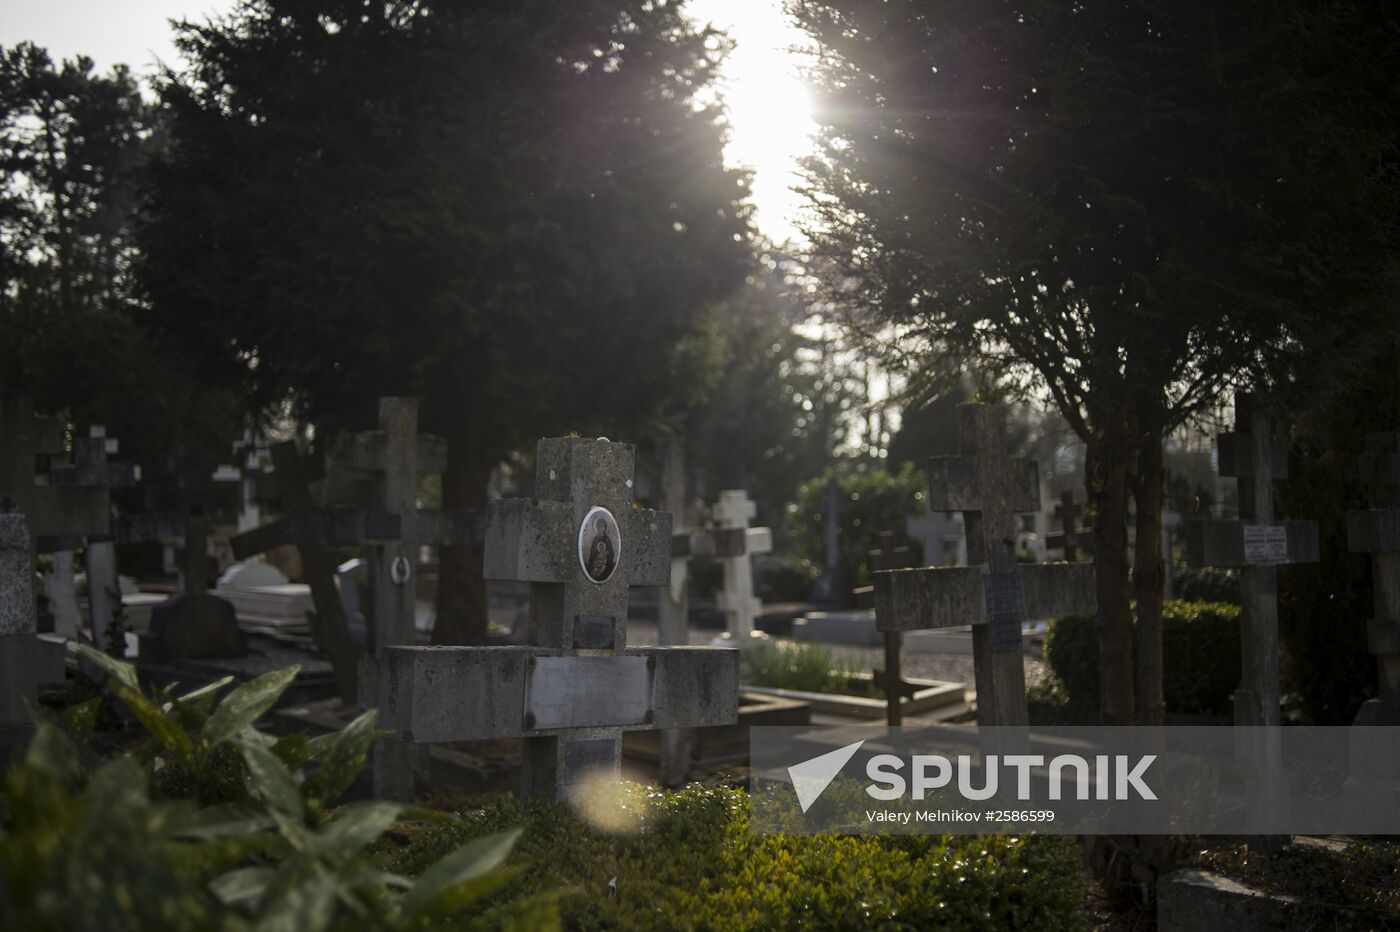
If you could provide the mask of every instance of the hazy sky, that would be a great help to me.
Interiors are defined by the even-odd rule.
[[[781,0],[690,0],[686,7],[696,19],[712,23],[728,32],[737,45],[726,65],[722,92],[730,113],[732,136],[725,154],[730,163],[754,169],[754,197],[759,228],[778,242],[797,234],[793,226],[799,201],[789,188],[795,180],[795,159],[807,151],[812,126],[807,94],[796,74],[797,58],[786,49],[802,41],[802,34],[788,23],[781,11]],[[232,0],[0,0],[0,43],[9,46],[26,39],[46,48],[56,60],[85,53],[103,70],[122,62],[140,74],[150,73],[158,61],[173,62],[177,58],[167,21],[175,17],[199,20],[232,7]]]

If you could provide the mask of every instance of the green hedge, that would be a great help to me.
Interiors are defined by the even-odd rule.
[[[519,881],[524,893],[550,891],[567,884],[575,892],[560,899],[563,924],[568,929],[725,930],[820,929],[1076,929],[1085,927],[1083,871],[1077,847],[1071,839],[1044,837],[841,836],[759,835],[748,828],[748,796],[743,790],[695,785],[671,794],[628,785],[608,806],[626,817],[610,831],[593,826],[565,807],[503,801],[475,814],[463,814],[460,824],[429,827],[403,849],[385,854],[384,868],[410,875],[440,854],[477,836],[523,824],[525,829],[508,863],[524,872]]]
[[[1168,714],[1211,716],[1229,716],[1232,709],[1231,698],[1241,677],[1239,606],[1225,603],[1169,601],[1163,609],[1164,697]],[[1098,654],[1094,616],[1068,616],[1051,621],[1045,640],[1045,657],[1065,699],[1069,717],[1088,721],[1097,715],[1099,697]]]

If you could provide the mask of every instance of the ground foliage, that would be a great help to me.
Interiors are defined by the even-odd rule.
[[[1312,844],[1293,844],[1277,852],[1262,854],[1250,851],[1246,845],[1202,849],[1192,857],[1193,864],[1243,881],[1268,892],[1295,898],[1298,911],[1289,916],[1297,927],[1344,931],[1400,928],[1400,848],[1390,839],[1349,840],[1336,848]]]
[[[851,676],[860,673],[869,673],[869,669],[848,658],[839,657],[831,647],[818,643],[762,642],[745,647],[741,652],[740,679],[745,685],[816,692],[851,692]],[[868,683],[863,685],[862,694],[869,694],[873,690]]]
[[[757,834],[749,826],[749,796],[741,789],[694,785],[678,792],[661,792],[633,786],[606,802],[614,814],[602,829],[566,807],[503,801],[476,813],[463,813],[461,823],[425,828],[407,847],[383,853],[385,868],[407,874],[461,842],[523,822],[523,833],[509,863],[522,869],[525,890],[546,890],[563,881],[575,888],[560,904],[566,929],[930,929],[1082,929],[1084,893],[1075,845],[1066,839],[1014,837],[872,836]]]
[[[133,667],[83,646],[80,655],[105,677],[109,692],[148,735],[137,750],[103,762],[93,757],[85,741],[98,717],[99,696],[59,714],[43,713],[30,746],[0,780],[0,925],[10,930],[419,929],[447,920],[462,928],[542,928],[556,921],[552,895],[523,898],[503,893],[514,873],[500,868],[517,835],[508,827],[478,836],[418,865],[415,879],[384,871],[366,856],[367,847],[401,820],[445,818],[440,814],[373,800],[334,806],[362,767],[375,735],[375,712],[366,712],[343,730],[309,739],[303,732],[276,739],[252,727],[296,677],[297,667],[276,671],[232,688],[228,679],[177,697],[167,690],[151,696],[140,691]],[[481,899],[495,893],[494,906],[482,908]]]
[[[1164,691],[1169,715],[1229,717],[1232,713],[1232,696],[1241,679],[1240,610],[1238,604],[1170,601],[1164,605]],[[1066,724],[1086,724],[1095,720],[1098,706],[1098,656],[1092,616],[1068,616],[1052,620],[1046,634],[1044,653],[1054,678],[1052,692],[1057,692],[1064,704],[1063,712],[1071,718]]]
[[[802,484],[796,501],[789,509],[790,540],[795,555],[818,574],[826,562],[825,527],[827,520],[827,484],[834,479],[839,485],[837,538],[843,575],[852,587],[870,585],[869,552],[878,547],[880,532],[893,531],[897,545],[910,547],[914,566],[922,556],[920,543],[909,538],[905,532],[907,520],[919,514],[926,494],[926,476],[906,462],[896,470],[864,465],[843,473],[833,469]]]

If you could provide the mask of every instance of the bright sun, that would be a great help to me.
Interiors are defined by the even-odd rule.
[[[758,228],[776,242],[802,239],[796,227],[802,200],[792,189],[799,180],[797,160],[812,150],[811,135],[815,131],[810,94],[799,76],[800,55],[791,49],[808,43],[806,37],[782,12],[780,0],[691,0],[686,9],[698,22],[708,22],[727,33],[736,45],[722,68],[720,89],[729,115],[731,135],[725,154],[728,162],[754,171],[753,194]]]

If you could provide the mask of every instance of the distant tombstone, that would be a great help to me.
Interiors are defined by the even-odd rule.
[[[527,581],[531,587],[526,646],[476,647],[387,647],[379,694],[382,724],[419,743],[523,737],[522,796],[531,798],[575,799],[589,782],[618,776],[623,730],[731,724],[737,719],[738,652],[702,647],[627,648],[628,596],[630,586],[665,586],[669,581],[672,538],[671,515],[633,506],[633,448],[627,444],[571,437],[541,440],[537,448],[534,498],[491,502],[487,524],[484,574],[487,579]]]
[[[816,605],[832,608],[844,607],[848,603],[847,586],[840,548],[840,517],[842,510],[842,489],[837,479],[831,478],[824,489],[823,537],[825,554],[823,571],[813,588],[809,598]]]
[[[718,607],[725,613],[728,638],[742,647],[754,633],[753,623],[762,608],[760,600],[753,593],[752,555],[772,552],[772,531],[767,527],[750,528],[747,523],[756,515],[756,505],[742,490],[724,490],[719,493],[719,499],[711,511],[716,527],[713,533],[715,552],[724,569],[723,586],[717,600]]]
[[[353,558],[338,565],[335,572],[335,581],[344,613],[345,621],[351,636],[362,647],[367,641],[367,626],[363,610],[364,600],[364,588],[366,584],[366,571],[365,561],[359,558]]]
[[[972,625],[979,725],[1027,725],[1022,628],[1023,622],[1096,610],[1093,565],[1060,563],[1017,564],[1014,553],[1017,514],[1040,510],[1038,471],[1035,462],[1010,459],[1006,443],[1003,411],[979,404],[959,405],[959,455],[935,457],[929,460],[930,508],[963,512],[970,566],[894,570],[875,573],[877,625],[882,632]]]
[[[1063,550],[1065,561],[1073,563],[1078,561],[1080,550],[1088,548],[1093,534],[1090,529],[1081,527],[1079,521],[1083,514],[1083,508],[1075,502],[1073,490],[1065,490],[1061,495],[1061,500],[1054,508],[1054,515],[1060,526],[1060,531],[1047,536],[1046,543],[1047,548]]]
[[[922,544],[923,566],[960,565],[966,563],[966,548],[963,524],[960,517],[952,513],[932,511],[925,500],[923,513],[906,521],[906,535]]]
[[[241,562],[230,565],[219,578],[215,589],[253,589],[287,585],[289,581],[281,571],[270,564],[258,562]]]
[[[246,646],[232,603],[207,591],[211,568],[208,546],[209,519],[205,510],[219,502],[231,487],[221,483],[208,482],[187,486],[182,492],[186,508],[180,572],[182,592],[151,609],[150,631],[140,637],[140,657],[143,662],[163,662],[245,656]]]
[[[54,633],[68,639],[77,639],[82,622],[77,600],[73,551],[55,551],[51,556],[51,567],[44,580],[44,591],[49,600],[50,609],[54,617]]]

